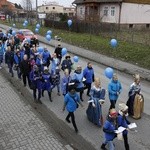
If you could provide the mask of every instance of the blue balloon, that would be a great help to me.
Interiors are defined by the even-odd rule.
[[[40,29],[38,28],[40,28],[40,24],[36,24],[36,28]]]
[[[116,39],[112,39],[110,42],[111,45],[114,49],[117,45],[117,40]]]
[[[13,37],[14,36],[16,35],[16,31],[13,30],[12,33]]]
[[[4,32],[3,37],[7,37],[7,36]]]
[[[24,22],[27,26],[28,22],[26,19]]]
[[[35,30],[35,33],[38,33],[39,31],[39,29],[37,27]]]
[[[78,62],[79,60],[78,56],[74,56],[73,58],[74,62]]]
[[[69,28],[72,24],[72,20],[68,20],[68,23],[67,21]]]
[[[51,40],[51,36],[50,35],[46,35],[46,38],[49,42]]]
[[[67,53],[67,49],[66,48],[62,48],[62,56],[66,55]]]
[[[13,27],[16,27],[15,23],[14,25],[13,23]]]
[[[42,47],[38,47],[37,52],[39,53],[43,53],[44,52],[44,48]]]
[[[23,22],[23,27],[26,27],[28,25],[24,23]]]
[[[48,30],[47,33],[47,35],[52,35],[52,31],[50,30]]]
[[[29,38],[27,38],[27,42],[30,43],[31,41],[31,39]]]
[[[8,33],[8,37],[12,36],[10,35],[12,34]]]
[[[110,79],[113,77],[114,72],[112,68],[109,67],[105,69],[105,76]]]

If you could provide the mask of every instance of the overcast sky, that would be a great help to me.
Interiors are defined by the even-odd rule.
[[[74,0],[38,0],[38,5],[42,5],[42,4],[54,1],[60,4],[61,5],[66,6],[70,6],[71,4]],[[19,4],[23,4],[22,3],[23,0],[8,0],[8,1]],[[35,5],[36,0],[32,0],[32,1]]]

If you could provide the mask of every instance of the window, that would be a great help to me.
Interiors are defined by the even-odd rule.
[[[104,7],[104,16],[108,16],[108,7]]]
[[[46,7],[46,10],[48,10],[48,7]]]
[[[115,7],[111,7],[111,16],[115,16]]]
[[[52,8],[55,9],[55,7]]]
[[[146,28],[149,28],[150,26],[150,24],[146,24]]]
[[[133,24],[129,24],[129,28],[133,28]]]
[[[80,11],[80,15],[84,14],[83,13],[83,8],[81,6]]]

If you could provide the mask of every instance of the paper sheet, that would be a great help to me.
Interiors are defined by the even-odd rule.
[[[137,127],[136,123],[132,123],[127,126],[129,127],[127,128],[132,129]]]
[[[121,126],[121,127],[118,128],[118,130],[115,130],[115,133],[118,133],[116,134],[121,133],[125,130],[127,129],[125,128]]]

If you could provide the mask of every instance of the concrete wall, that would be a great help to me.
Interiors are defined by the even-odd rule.
[[[122,4],[121,15],[121,24],[150,24],[150,5],[142,4],[136,4],[128,3],[124,3]]]

